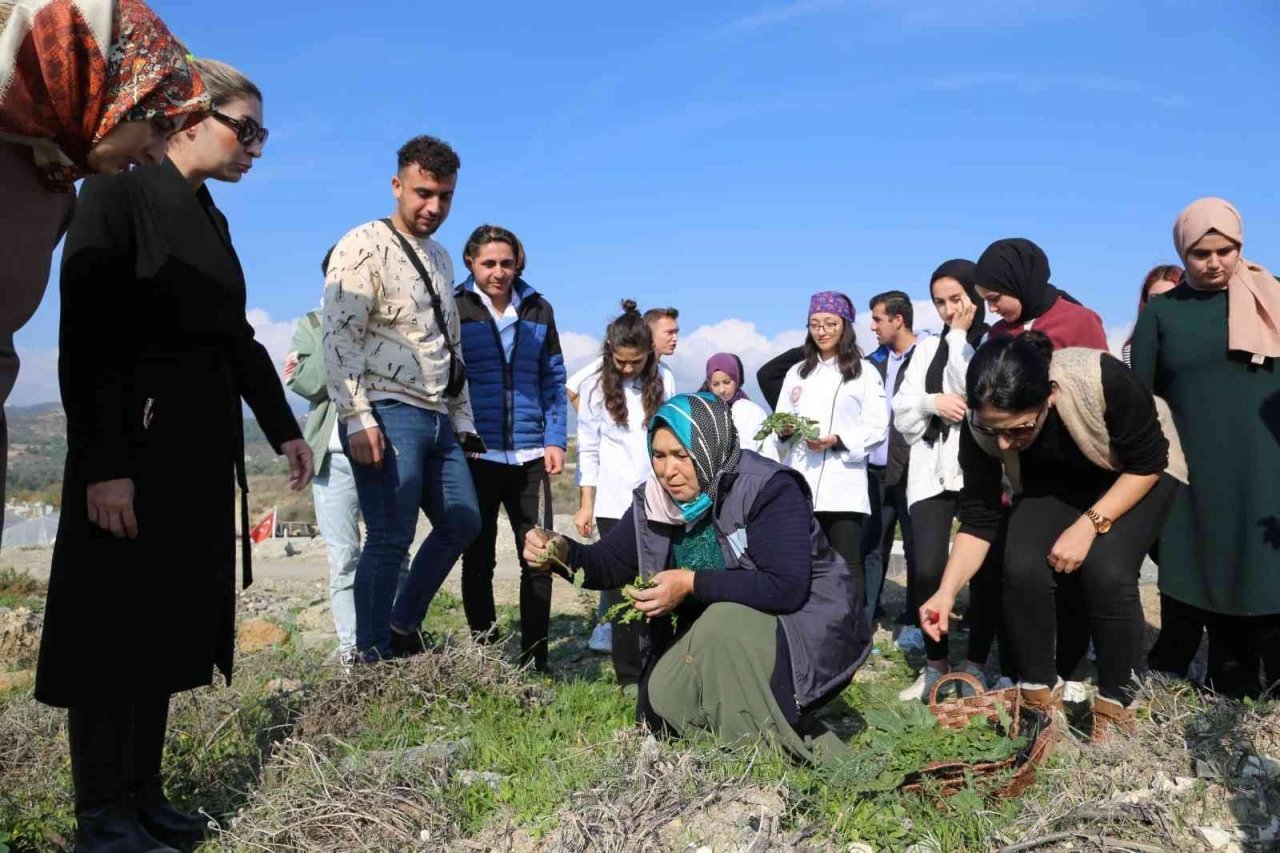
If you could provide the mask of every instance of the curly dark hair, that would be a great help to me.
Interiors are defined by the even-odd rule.
[[[861,373],[863,355],[857,343],[854,327],[848,320],[841,318],[843,329],[837,350],[837,366],[841,373],[843,381],[850,381],[859,377]],[[807,378],[816,367],[821,359],[821,353],[810,332],[806,336],[803,346],[804,360],[799,371],[800,378]]]
[[[657,356],[653,349],[652,333],[633,300],[626,299],[620,304],[624,312],[608,325],[602,350],[602,361],[600,387],[607,410],[617,426],[627,427],[628,419],[625,395],[621,387],[622,377],[613,360],[613,353],[620,348],[634,349],[649,355],[639,376],[646,423],[651,419],[663,402],[664,388],[659,369]]]
[[[402,170],[410,164],[414,164],[438,178],[448,178],[456,175],[460,168],[460,161],[457,154],[448,144],[433,136],[421,135],[408,140],[398,151],[398,169]]]

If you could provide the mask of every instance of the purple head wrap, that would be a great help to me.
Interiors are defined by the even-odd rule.
[[[809,315],[811,316],[817,313],[829,313],[839,316],[851,324],[855,321],[855,311],[852,303],[848,296],[840,292],[834,291],[822,291],[812,295],[809,308]]]
[[[712,374],[717,371],[723,372],[731,378],[738,385],[734,394],[729,400],[725,401],[727,405],[731,406],[738,401],[747,398],[741,387],[743,381],[741,363],[738,357],[730,353],[717,353],[710,357],[706,363],[706,379],[709,389]]]

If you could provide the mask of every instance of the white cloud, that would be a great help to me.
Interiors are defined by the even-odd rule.
[[[1110,326],[1106,328],[1107,338],[1109,348],[1112,354],[1119,358],[1122,354],[1123,346],[1132,332],[1134,324],[1129,323],[1118,326]]]
[[[60,400],[58,376],[58,352],[57,348],[37,350],[24,348],[18,353],[21,361],[19,375],[5,406],[24,406]]]
[[[249,323],[253,326],[256,339],[266,347],[276,367],[277,373],[283,380],[282,373],[283,365],[289,350],[294,331],[300,318],[280,321],[274,321],[264,309],[253,308],[248,310],[246,314]]]
[[[570,376],[600,354],[601,343],[600,339],[581,333],[562,330],[559,334],[562,354],[566,365],[567,372]]]
[[[682,335],[676,353],[667,361],[675,374],[677,390],[683,392],[696,390],[705,380],[705,361],[716,352],[731,352],[741,357],[747,376],[744,383],[748,394],[760,399],[754,376],[760,366],[783,351],[802,343],[805,333],[803,329],[787,330],[770,338],[759,332],[754,323],[736,318],[723,320],[713,325],[704,325]]]
[[[717,28],[712,34],[712,38],[762,30],[800,18],[815,15],[845,5],[844,0],[796,0],[793,2],[769,7],[735,19]]]

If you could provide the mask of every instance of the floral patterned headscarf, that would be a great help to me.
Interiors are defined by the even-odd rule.
[[[90,149],[123,122],[173,118],[180,128],[212,108],[206,90],[186,51],[155,13],[141,0],[15,0],[0,33],[0,136],[26,141],[35,149],[37,165],[47,186],[63,190],[88,170],[87,159]]]

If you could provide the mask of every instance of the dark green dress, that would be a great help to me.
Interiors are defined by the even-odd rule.
[[[1188,462],[1190,487],[1179,490],[1159,541],[1159,585],[1161,592],[1184,603],[1227,615],[1254,616],[1280,613],[1280,369],[1275,358],[1255,367],[1243,353],[1227,353],[1227,293],[1198,291],[1185,284],[1150,302],[1139,318],[1132,345],[1132,367],[1140,379],[1170,404]]]

